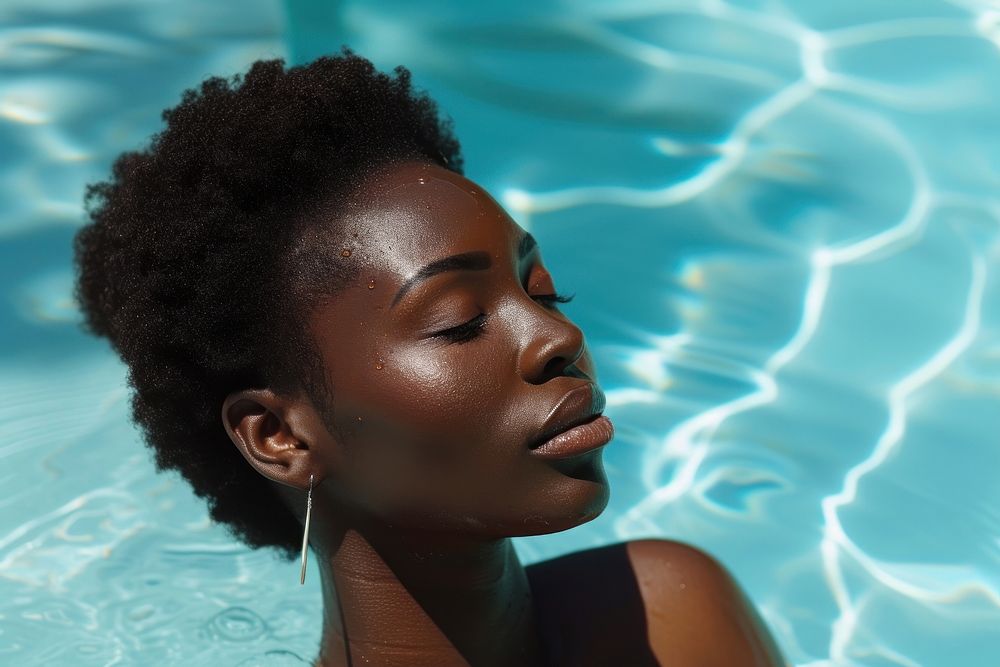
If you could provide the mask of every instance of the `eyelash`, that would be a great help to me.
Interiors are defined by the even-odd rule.
[[[483,313],[461,325],[439,332],[435,336],[447,339],[451,342],[458,343],[467,342],[479,336],[484,328],[487,320],[487,315]],[[548,294],[531,297],[547,307],[551,307],[557,303],[566,303],[572,300],[575,295]]]

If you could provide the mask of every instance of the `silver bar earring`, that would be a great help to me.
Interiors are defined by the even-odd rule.
[[[307,507],[304,525],[304,533],[302,543],[300,585],[304,583],[306,571],[308,546],[308,540],[311,515],[312,499],[311,497],[313,485],[313,476],[311,473],[310,478],[309,490],[307,497]]]

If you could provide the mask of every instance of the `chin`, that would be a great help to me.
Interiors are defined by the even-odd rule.
[[[609,503],[610,487],[605,473],[601,455],[545,462],[548,470],[534,479],[535,488],[527,487],[523,490],[522,503],[517,507],[496,508],[495,498],[485,499],[492,511],[464,513],[450,512],[423,514],[414,523],[421,523],[425,528],[437,531],[447,530],[489,540],[550,534],[568,530],[589,522],[601,515]],[[396,523],[409,523],[400,518]]]
[[[564,472],[564,478],[551,490],[552,503],[541,511],[532,514],[525,519],[518,532],[520,536],[539,535],[565,531],[591,521],[601,515],[607,506],[610,498],[610,489],[599,456],[588,462],[576,466],[572,472]]]

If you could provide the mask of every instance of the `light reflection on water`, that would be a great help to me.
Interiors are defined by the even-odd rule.
[[[1000,659],[1000,499],[999,468],[1000,326],[998,290],[1000,11],[985,2],[735,2],[341,3],[335,16],[301,1],[281,6],[260,0],[238,8],[59,2],[8,3],[0,43],[0,149],[8,159],[0,174],[3,293],[0,471],[0,663],[193,663],[293,664],[314,654],[320,608],[316,576],[300,591],[296,568],[234,544],[175,476],[157,475],[128,420],[124,371],[102,344],[80,335],[70,294],[69,239],[80,221],[82,184],[103,176],[113,155],[144,140],[179,92],[209,74],[240,71],[253,59],[290,54],[299,61],[348,43],[386,70],[403,62],[455,120],[470,176],[492,191],[539,240],[561,290],[579,294],[566,309],[587,331],[619,436],[605,456],[614,494],[604,516],[572,532],[517,541],[525,562],[631,537],[666,536],[697,543],[725,561],[761,608],[788,656],[798,665],[995,665]]]

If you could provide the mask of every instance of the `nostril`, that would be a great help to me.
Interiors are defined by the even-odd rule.
[[[563,368],[568,364],[568,360],[563,357],[555,357],[547,362],[543,370],[545,377],[551,377],[560,374]]]

